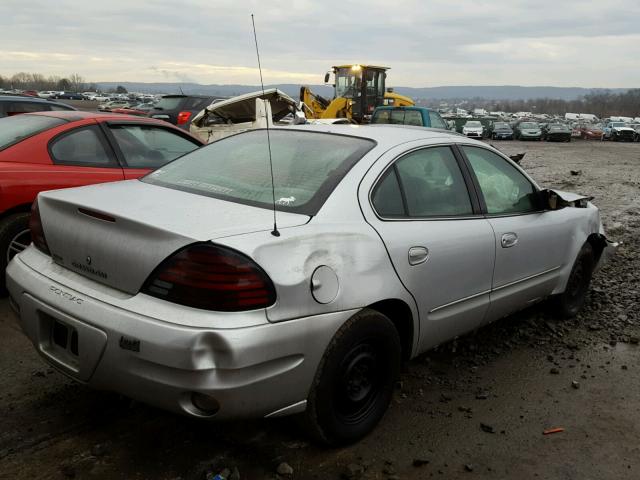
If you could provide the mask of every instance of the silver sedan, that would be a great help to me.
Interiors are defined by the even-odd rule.
[[[138,180],[41,193],[34,204],[31,225],[33,244],[14,258],[7,270],[8,290],[24,331],[47,362],[72,378],[96,388],[114,390],[147,403],[192,416],[216,419],[303,414],[314,437],[333,445],[355,442],[374,428],[389,405],[401,363],[437,345],[542,300],[552,299],[560,315],[574,316],[584,303],[592,273],[616,247],[605,238],[597,208],[585,197],[540,188],[518,165],[488,145],[443,131],[409,127],[320,125],[244,132],[203,147]]]

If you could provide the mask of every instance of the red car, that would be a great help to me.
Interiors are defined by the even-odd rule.
[[[127,107],[111,109],[110,111],[113,113],[124,114],[139,116],[148,116],[151,107],[143,110],[134,106],[133,107],[125,108]]]
[[[172,160],[203,145],[200,140],[164,121],[141,117],[74,111],[29,113],[0,119],[0,292],[5,290],[4,270],[13,256],[28,246],[31,241],[29,222],[31,204],[40,191],[137,178]]]

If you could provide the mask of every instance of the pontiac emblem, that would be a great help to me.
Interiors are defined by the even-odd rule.
[[[86,262],[89,266],[90,264],[91,266],[92,260],[90,256],[87,256],[86,258]]]

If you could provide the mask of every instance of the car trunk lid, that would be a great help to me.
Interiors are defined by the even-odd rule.
[[[132,180],[42,193],[37,197],[46,240],[53,258],[56,263],[98,282],[132,294],[137,293],[147,278],[160,262],[178,250],[193,243],[241,234],[263,231],[268,232],[273,228],[273,214],[271,210],[212,198]],[[284,212],[277,212],[278,229],[306,224],[310,216]]]

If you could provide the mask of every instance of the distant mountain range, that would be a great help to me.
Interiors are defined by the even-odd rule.
[[[574,100],[591,92],[603,89],[574,87],[520,86],[507,85],[503,86],[448,86],[415,88],[411,87],[394,87],[395,92],[416,99],[439,99],[446,100],[478,98],[492,100],[525,100],[543,98],[549,98],[567,100]],[[230,97],[259,90],[261,86],[241,85],[204,85],[193,83],[153,83],[131,82],[99,82],[98,85],[101,90],[115,89],[119,84],[129,91],[144,93],[158,93],[177,94],[182,92],[186,94],[203,94],[217,96]],[[300,84],[275,84],[265,86],[265,88],[278,88],[297,100],[299,96]],[[311,89],[316,93],[329,98],[333,96],[333,90],[331,86],[323,85],[310,85]],[[613,92],[626,92],[627,88],[607,89]]]

